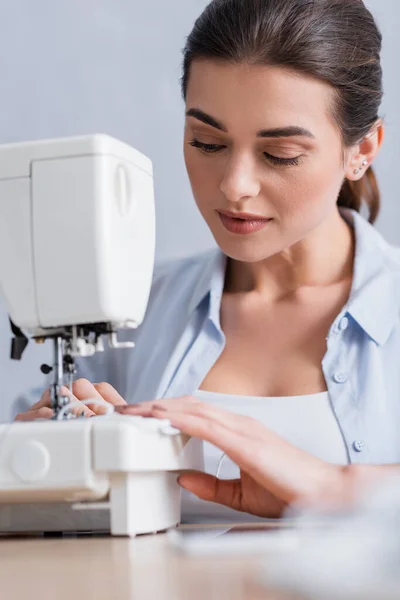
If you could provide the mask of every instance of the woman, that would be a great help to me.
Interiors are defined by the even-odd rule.
[[[264,517],[278,516],[291,501],[342,502],[363,477],[369,478],[387,467],[371,467],[400,462],[400,439],[395,426],[399,416],[400,378],[397,360],[400,348],[399,295],[400,255],[371,227],[379,211],[379,193],[371,165],[383,141],[383,125],[378,113],[382,96],[381,37],[373,18],[361,0],[213,0],[196,22],[184,50],[182,90],[186,106],[184,156],[195,200],[218,245],[219,250],[157,267],[145,321],[137,333],[135,351],[112,352],[80,362],[81,376],[73,388],[78,400],[99,396],[126,411],[144,415],[167,416],[173,424],[206,440],[206,474],[186,475],[180,483],[205,500]],[[215,504],[195,502],[192,495],[184,497],[183,518],[237,516],[236,512],[218,513]],[[49,393],[18,419],[51,416]],[[217,446],[232,460],[221,464],[225,482],[214,478],[221,455]],[[124,409],[125,405],[155,399],[164,401]],[[369,223],[357,213],[364,206],[369,212]],[[98,410],[94,405],[84,409],[89,416]],[[88,380],[108,382],[91,385]]]

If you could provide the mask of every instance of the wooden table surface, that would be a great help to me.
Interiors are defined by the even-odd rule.
[[[226,556],[192,556],[183,554],[171,547],[167,535],[146,535],[131,539],[105,537],[15,538],[0,538],[0,596],[6,600],[76,600],[227,600],[292,600],[262,587],[256,581],[262,565],[262,554]]]

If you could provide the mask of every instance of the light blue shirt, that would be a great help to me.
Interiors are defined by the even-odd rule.
[[[332,323],[327,339],[327,349],[322,365],[331,404],[346,445],[349,463],[400,463],[400,249],[393,247],[359,214],[349,209],[341,209],[342,216],[355,228],[355,261],[353,282],[349,300]],[[196,256],[156,265],[151,294],[144,322],[136,332],[123,332],[120,339],[133,339],[137,346],[133,349],[110,350],[78,361],[79,375],[94,382],[109,381],[129,403],[194,393],[224,350],[225,337],[220,324],[220,306],[224,285],[226,257],[219,248]],[[25,409],[40,396],[42,390],[35,389],[26,395],[23,403],[19,400],[18,410]]]

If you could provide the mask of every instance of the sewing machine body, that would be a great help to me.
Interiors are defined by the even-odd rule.
[[[56,420],[12,423],[0,425],[0,532],[54,530],[54,522],[50,525],[42,517],[50,503],[54,515],[73,510],[82,517],[76,529],[91,530],[90,520],[83,517],[97,511],[109,514],[109,529],[113,535],[131,535],[162,530],[175,525],[180,521],[180,489],[175,479],[181,470],[202,468],[201,444],[168,427],[165,421],[114,414],[80,419],[69,409],[70,399],[62,390],[64,385],[72,385],[76,371],[74,361],[76,357],[87,357],[104,350],[103,336],[107,336],[110,347],[131,349],[134,341],[118,342],[119,329],[137,329],[144,319],[152,282],[155,247],[155,215],[152,162],[140,152],[109,136],[93,135],[78,137],[0,145],[0,286],[14,334],[11,357],[19,361],[30,338],[39,343],[51,340],[54,352],[53,365],[42,365],[42,372],[52,373],[51,402]],[[28,507],[33,508],[31,520],[27,519]],[[55,527],[64,530],[62,521]],[[19,506],[19,515],[12,509]]]

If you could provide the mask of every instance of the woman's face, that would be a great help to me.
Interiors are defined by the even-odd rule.
[[[334,215],[338,196],[345,174],[341,136],[331,112],[333,93],[329,85],[306,76],[292,74],[279,67],[239,65],[202,60],[192,62],[186,102],[186,112],[193,111],[191,116],[186,116],[184,143],[184,157],[195,200],[217,243],[226,255],[237,260],[252,262],[263,260],[306,238],[322,223]],[[233,221],[218,211],[256,215],[269,221]]]

